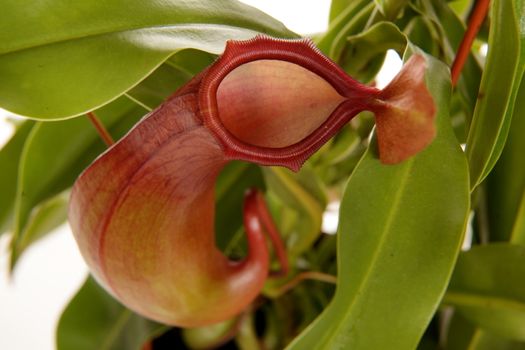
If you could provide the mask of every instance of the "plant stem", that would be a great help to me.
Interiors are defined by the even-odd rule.
[[[115,142],[112,137],[99,119],[93,112],[88,112],[87,115],[88,118],[94,126],[98,133],[101,138],[108,147],[109,147],[115,143]]]
[[[281,277],[287,275],[289,271],[289,263],[285,247],[278,230],[272,218],[265,201],[264,198],[258,190],[255,197],[256,203],[257,216],[268,235],[271,241],[280,264],[280,269],[276,271],[271,271],[270,276],[275,277]]]
[[[461,72],[470,52],[473,42],[485,18],[488,11],[490,0],[478,0],[475,5],[475,7],[469,20],[467,29],[462,40],[451,68],[451,72],[452,86],[456,86]]]
[[[273,297],[278,297],[286,293],[297,285],[301,282],[305,280],[313,280],[333,284],[337,284],[337,277],[332,275],[317,271],[306,271],[298,274],[292,279],[278,288],[275,292],[271,292]]]

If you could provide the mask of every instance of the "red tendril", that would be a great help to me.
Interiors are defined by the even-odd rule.
[[[88,112],[86,115],[96,129],[99,135],[104,142],[108,147],[112,146],[115,142],[114,140],[102,123],[96,115],[92,112]]]
[[[456,86],[463,67],[467,59],[474,40],[485,18],[488,11],[490,0],[478,0],[475,5],[475,7],[468,23],[468,26],[458,50],[451,68],[451,72],[452,86]]]
[[[270,277],[279,277],[286,276],[289,271],[289,263],[286,252],[286,249],[278,230],[272,218],[265,201],[264,198],[259,190],[253,188],[247,191],[245,199],[245,204],[243,214],[246,222],[248,222],[247,218],[254,218],[258,221],[259,225],[246,225],[245,229],[248,231],[249,235],[255,234],[260,235],[260,232],[254,232],[263,229],[265,230],[271,241],[277,258],[280,264],[280,269],[276,271],[270,271]]]

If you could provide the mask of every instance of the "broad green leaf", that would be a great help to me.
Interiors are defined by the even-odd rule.
[[[410,42],[415,45],[427,53],[432,55],[438,57],[440,53],[439,40],[438,34],[434,28],[432,23],[426,18],[422,16],[416,16],[412,18],[404,29],[404,33],[405,32]]]
[[[450,350],[521,350],[525,349],[525,343],[519,342],[498,336],[494,334],[476,327],[470,322],[456,312],[454,315],[449,327],[447,336],[446,345],[443,349]]]
[[[507,137],[517,93],[525,67],[525,30],[522,17],[525,6],[525,1],[493,0],[491,10],[491,27],[489,37],[489,48],[474,115],[467,141],[467,157],[469,161],[472,189],[480,184],[492,169],[501,153]]]
[[[450,7],[459,17],[464,18],[468,17],[469,12],[472,8],[473,0],[455,0],[453,1],[449,1],[449,5]]]
[[[205,68],[211,64],[216,60],[217,56],[208,52],[191,49],[187,49],[178,52],[174,55],[169,58],[165,63],[177,69],[186,73],[191,78],[201,72]]]
[[[374,7],[372,3],[370,3],[361,9],[337,34],[333,40],[330,44],[330,47],[328,52],[328,56],[338,63],[347,45],[347,38],[352,35],[359,33],[364,30],[369,23],[370,18],[376,18],[370,16],[373,16]],[[323,41],[319,41],[320,48],[323,43]],[[327,33],[328,36],[330,34],[330,30]]]
[[[293,209],[296,213],[292,232],[284,232],[289,256],[293,259],[312,246],[321,233],[322,214],[326,203],[322,190],[313,173],[306,167],[297,174],[293,173],[287,169],[274,167],[263,168],[264,177],[269,190],[273,192],[284,204],[288,208]]]
[[[39,202],[50,197],[71,185],[75,179],[80,173],[104,148],[93,126],[85,120],[66,121],[42,125],[36,142],[27,150],[28,154],[24,159],[28,164],[36,159],[39,167],[44,162],[60,162],[59,168],[47,173],[47,177],[37,179],[35,174],[29,174],[24,184],[25,188],[18,189],[25,192],[25,196],[21,196],[19,228],[15,233],[17,237],[13,249],[13,264],[21,252],[19,251],[20,239],[25,240],[25,221],[29,215],[35,215],[38,210]],[[120,98],[96,112],[109,129],[110,133],[118,138],[128,131],[131,126],[139,119],[142,114],[161,103],[164,98],[172,94],[177,88],[210,63],[212,59],[211,55],[204,52],[193,50],[184,50],[173,56],[146,79],[126,95],[133,101],[124,98]],[[69,159],[56,160],[57,155],[64,156]],[[32,210],[33,214],[28,214],[27,210]],[[48,138],[52,140],[51,144],[47,143]],[[45,224],[42,228],[50,227]],[[52,186],[58,186],[57,190]],[[28,239],[27,243],[33,242]],[[39,235],[43,233],[41,229]]]
[[[33,209],[24,230],[21,234],[21,240],[18,245],[16,254],[20,256],[27,247],[58,227],[67,220],[67,209],[69,197],[69,191],[66,191],[58,195],[42,202]]]
[[[414,8],[419,11],[421,15],[431,21],[435,25],[436,29],[440,34],[441,40],[439,40],[444,57],[442,58],[448,65],[452,64],[455,55],[464,35],[465,29],[465,25],[450,8],[446,2],[441,0],[420,0],[418,6]],[[462,71],[456,90],[459,91],[464,103],[468,115],[470,116],[477,102],[481,71],[479,64],[471,53]],[[466,122],[470,123],[470,119]]]
[[[169,96],[175,91],[174,87],[180,86],[188,80],[181,71],[167,64],[162,64],[152,73],[138,85],[126,92],[126,96],[128,97],[150,111],[154,109],[158,106]]]
[[[374,4],[369,2],[368,0],[356,0],[346,7],[344,11],[339,14],[331,23],[327,31],[316,43],[319,49],[331,58],[336,60],[340,50],[336,50],[334,46],[341,46],[346,42],[346,38],[350,35],[355,34],[360,32],[374,8]]]
[[[152,110],[162,103],[166,98],[175,92],[177,88],[189,80],[213,62],[215,56],[205,52],[196,50],[182,50],[171,57],[139,84],[125,94],[141,104],[147,109]]]
[[[329,21],[330,23],[334,21],[342,12],[350,6],[352,6],[357,2],[360,0],[332,0],[331,3],[329,17]]]
[[[474,247],[470,250],[461,254],[459,258],[444,301],[446,304],[453,305],[466,318],[477,325],[487,329],[499,336],[525,341],[525,246],[502,243],[496,243],[487,245]]]
[[[515,243],[525,244],[525,160],[524,156],[525,142],[523,135],[525,128],[525,79],[522,78],[521,86],[519,90],[506,144],[500,157],[493,170],[487,179],[487,201],[491,239],[497,241],[506,241],[511,240]]]
[[[340,224],[338,234],[338,282],[335,295],[330,305],[314,323],[290,345],[290,349],[414,349],[438,306],[447,286],[460,247],[469,209],[468,171],[465,158],[453,133],[448,116],[450,91],[447,66],[427,56],[426,80],[437,107],[437,137],[430,146],[414,157],[398,165],[387,166],[380,163],[375,139],[349,179],[340,210]]]
[[[472,339],[468,346],[468,350],[525,350],[525,343],[511,340],[506,338],[500,337],[488,332],[484,331],[480,329],[476,329]]]
[[[163,331],[166,327],[143,318],[125,308],[99,286],[94,279],[90,276],[62,314],[58,326],[56,336],[57,350],[141,350],[143,344]]]
[[[375,24],[365,31],[348,37],[348,44],[343,51],[339,60],[339,64],[353,77],[362,81],[371,81],[376,75],[381,68],[386,53],[388,49],[395,49],[401,56],[405,49],[407,42],[405,35],[399,29],[399,28],[390,22],[383,21]]]
[[[18,177],[15,210],[14,237],[12,247],[12,263],[14,264],[19,255],[19,246],[32,211],[37,205],[70,187],[78,176],[105,148],[97,133],[86,117],[50,123],[39,122],[35,125],[27,139],[21,157]],[[136,123],[144,113],[144,109],[125,98],[121,98],[95,112],[99,117],[114,137],[118,138],[128,131],[130,127]]]
[[[0,21],[0,106],[15,113],[37,119],[48,120],[61,119],[82,114],[107,103],[137,84],[177,50],[195,48],[214,53],[222,52],[226,40],[251,38],[258,33],[288,37],[295,36],[279,22],[256,9],[233,0],[197,1],[164,1],[120,0],[90,1],[44,0],[30,6],[22,6],[18,0],[7,0],[2,3]]]
[[[22,151],[27,137],[33,126],[34,122],[27,121],[18,127],[15,133],[4,147],[0,151],[0,235],[8,230],[8,228],[12,225],[14,213],[14,209],[19,162]]]
[[[467,115],[467,112],[463,106],[462,97],[457,93],[452,95],[451,107],[450,110],[451,120],[455,134],[461,144],[465,144],[467,139],[468,131],[468,127],[467,123],[469,123],[471,117]]]
[[[408,0],[374,0],[382,14],[389,20],[393,20],[397,18],[400,13],[408,3]]]

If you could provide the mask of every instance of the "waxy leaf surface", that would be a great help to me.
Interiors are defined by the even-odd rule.
[[[375,1],[383,15],[390,20],[394,20],[408,3],[408,0],[375,0]]]
[[[514,243],[525,244],[525,159],[524,155],[525,145],[525,138],[523,134],[525,127],[525,80],[523,77],[517,97],[507,141],[501,155],[494,169],[487,179],[487,201],[491,240],[496,241],[506,241],[510,240]]]
[[[497,335],[518,340],[525,340],[525,282],[525,246],[502,243],[495,243],[482,246],[478,246],[460,255],[449,288],[443,302],[455,306],[465,318]]]
[[[24,235],[24,231],[33,209],[42,202],[70,187],[76,178],[105,148],[96,131],[87,118],[77,118],[75,119],[48,123],[40,122],[35,125],[27,139],[20,160],[15,206],[14,239],[11,258],[13,266],[21,252],[19,245]],[[96,112],[115,138],[122,136],[145,113],[145,109],[123,97],[104,107]]]
[[[405,35],[400,31],[398,27],[389,22],[379,22],[363,32],[352,36],[348,36],[348,44],[341,58],[340,63],[347,72],[355,78],[364,81],[370,81],[376,76],[382,65],[386,53],[389,48],[397,51],[401,56],[405,49],[407,41]]]
[[[483,74],[473,119],[467,142],[467,155],[469,162],[472,189],[480,184],[492,169],[503,149],[507,136],[512,117],[516,97],[525,68],[525,28],[522,17],[525,6],[525,1],[521,0],[514,1],[502,0],[494,0],[491,7],[491,28],[489,38],[489,47],[498,49],[489,49]]]
[[[178,49],[193,48],[218,53],[223,50],[225,41],[231,39],[248,39],[260,32],[276,36],[295,36],[279,22],[257,10],[234,0],[200,1],[169,1],[113,0],[92,2],[57,0],[40,1],[33,6],[23,6],[16,0],[2,2],[3,7],[0,16],[0,107],[21,115],[44,120],[61,119],[82,114],[114,99],[138,83]]]
[[[56,333],[57,350],[124,350],[140,350],[148,340],[162,332],[166,327],[143,318],[126,309],[100,287],[91,276],[90,276],[67,307],[60,319]]]
[[[16,185],[6,191],[5,201],[9,198],[9,191],[13,192],[11,209],[7,206],[5,210],[10,209],[14,212],[15,197],[18,202],[17,207],[17,227],[10,227],[17,237],[13,245],[13,264],[25,248],[34,241],[34,237],[40,237],[59,224],[60,219],[65,222],[65,203],[60,199],[61,195],[52,197],[57,193],[69,187],[82,170],[99,154],[105,149],[94,127],[84,117],[78,120],[59,122],[48,124],[37,123],[39,129],[29,142],[24,157],[19,157],[25,170],[20,175],[19,192],[16,196]],[[176,89],[208,65],[214,57],[206,52],[194,50],[184,50],[171,57],[147,78],[126,94],[127,98],[120,98],[95,112],[116,139],[120,138],[144,114],[159,104]],[[64,157],[60,166],[44,174],[43,169],[56,162],[59,155]],[[18,161],[6,164],[6,177],[15,163],[18,175]],[[30,220],[27,228],[25,220]]]
[[[438,305],[448,283],[461,243],[469,206],[468,176],[465,158],[453,134],[448,117],[450,90],[446,66],[427,57],[426,81],[437,106],[437,136],[431,145],[414,157],[397,165],[387,166],[379,162],[375,139],[354,171],[348,183],[341,206],[338,236],[338,283],[335,296],[330,305],[316,321],[290,345],[288,349],[408,349],[415,348]]]
[[[455,312],[453,315],[449,328],[444,348],[448,350],[521,350],[525,349],[525,342],[521,342],[499,336],[487,330],[476,327],[474,324],[467,320],[459,313]]]
[[[416,4],[415,9],[421,12],[422,16],[426,18],[433,23],[441,40],[437,40],[440,45],[440,50],[443,54],[445,63],[451,65],[465,33],[465,23],[452,11],[447,2],[440,0],[422,0]],[[471,53],[466,62],[459,80],[456,89],[460,94],[464,107],[470,115],[474,109],[477,99],[480,81],[481,69],[478,62]]]
[[[5,232],[8,231],[13,221],[15,200],[16,196],[16,187],[20,157],[26,140],[34,123],[30,121],[28,121],[18,127],[11,139],[0,149],[0,209],[0,235]]]

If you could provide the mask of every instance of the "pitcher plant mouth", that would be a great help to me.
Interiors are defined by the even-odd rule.
[[[297,171],[305,161],[355,115],[366,108],[379,94],[381,90],[361,84],[349,76],[339,67],[320,52],[309,39],[293,40],[276,39],[264,36],[258,36],[250,40],[244,41],[228,41],[224,52],[214,65],[209,68],[202,80],[199,96],[199,105],[204,124],[211,130],[224,147],[226,156],[231,159],[237,159],[249,161],[264,165],[277,165],[284,166]],[[288,144],[280,144],[276,147],[246,141],[234,133],[221,116],[220,95],[221,86],[231,73],[240,67],[254,62],[286,62],[295,68],[295,72],[302,70],[323,80],[340,98],[332,109],[312,131],[303,137]],[[274,67],[279,65],[274,63]]]
[[[244,221],[248,244],[248,255],[240,262],[232,262],[215,246],[215,182],[220,171],[230,160],[239,159],[262,165],[279,165],[297,171],[307,159],[352,118],[363,110],[372,111],[376,117],[379,157],[383,163],[398,163],[424,149],[435,136],[434,120],[435,106],[425,83],[425,57],[414,54],[392,83],[382,90],[363,85],[350,77],[334,63],[320,53],[309,40],[284,40],[258,36],[249,41],[228,41],[224,54],[213,64],[177,91],[88,167],[74,184],[69,207],[69,221],[80,251],[97,280],[127,307],[147,317],[167,324],[189,327],[211,324],[237,315],[256,298],[269,274],[269,253],[264,232],[270,237],[281,263],[282,274],[289,270],[268,210],[259,210],[263,198],[251,192],[247,195],[244,210]]]

